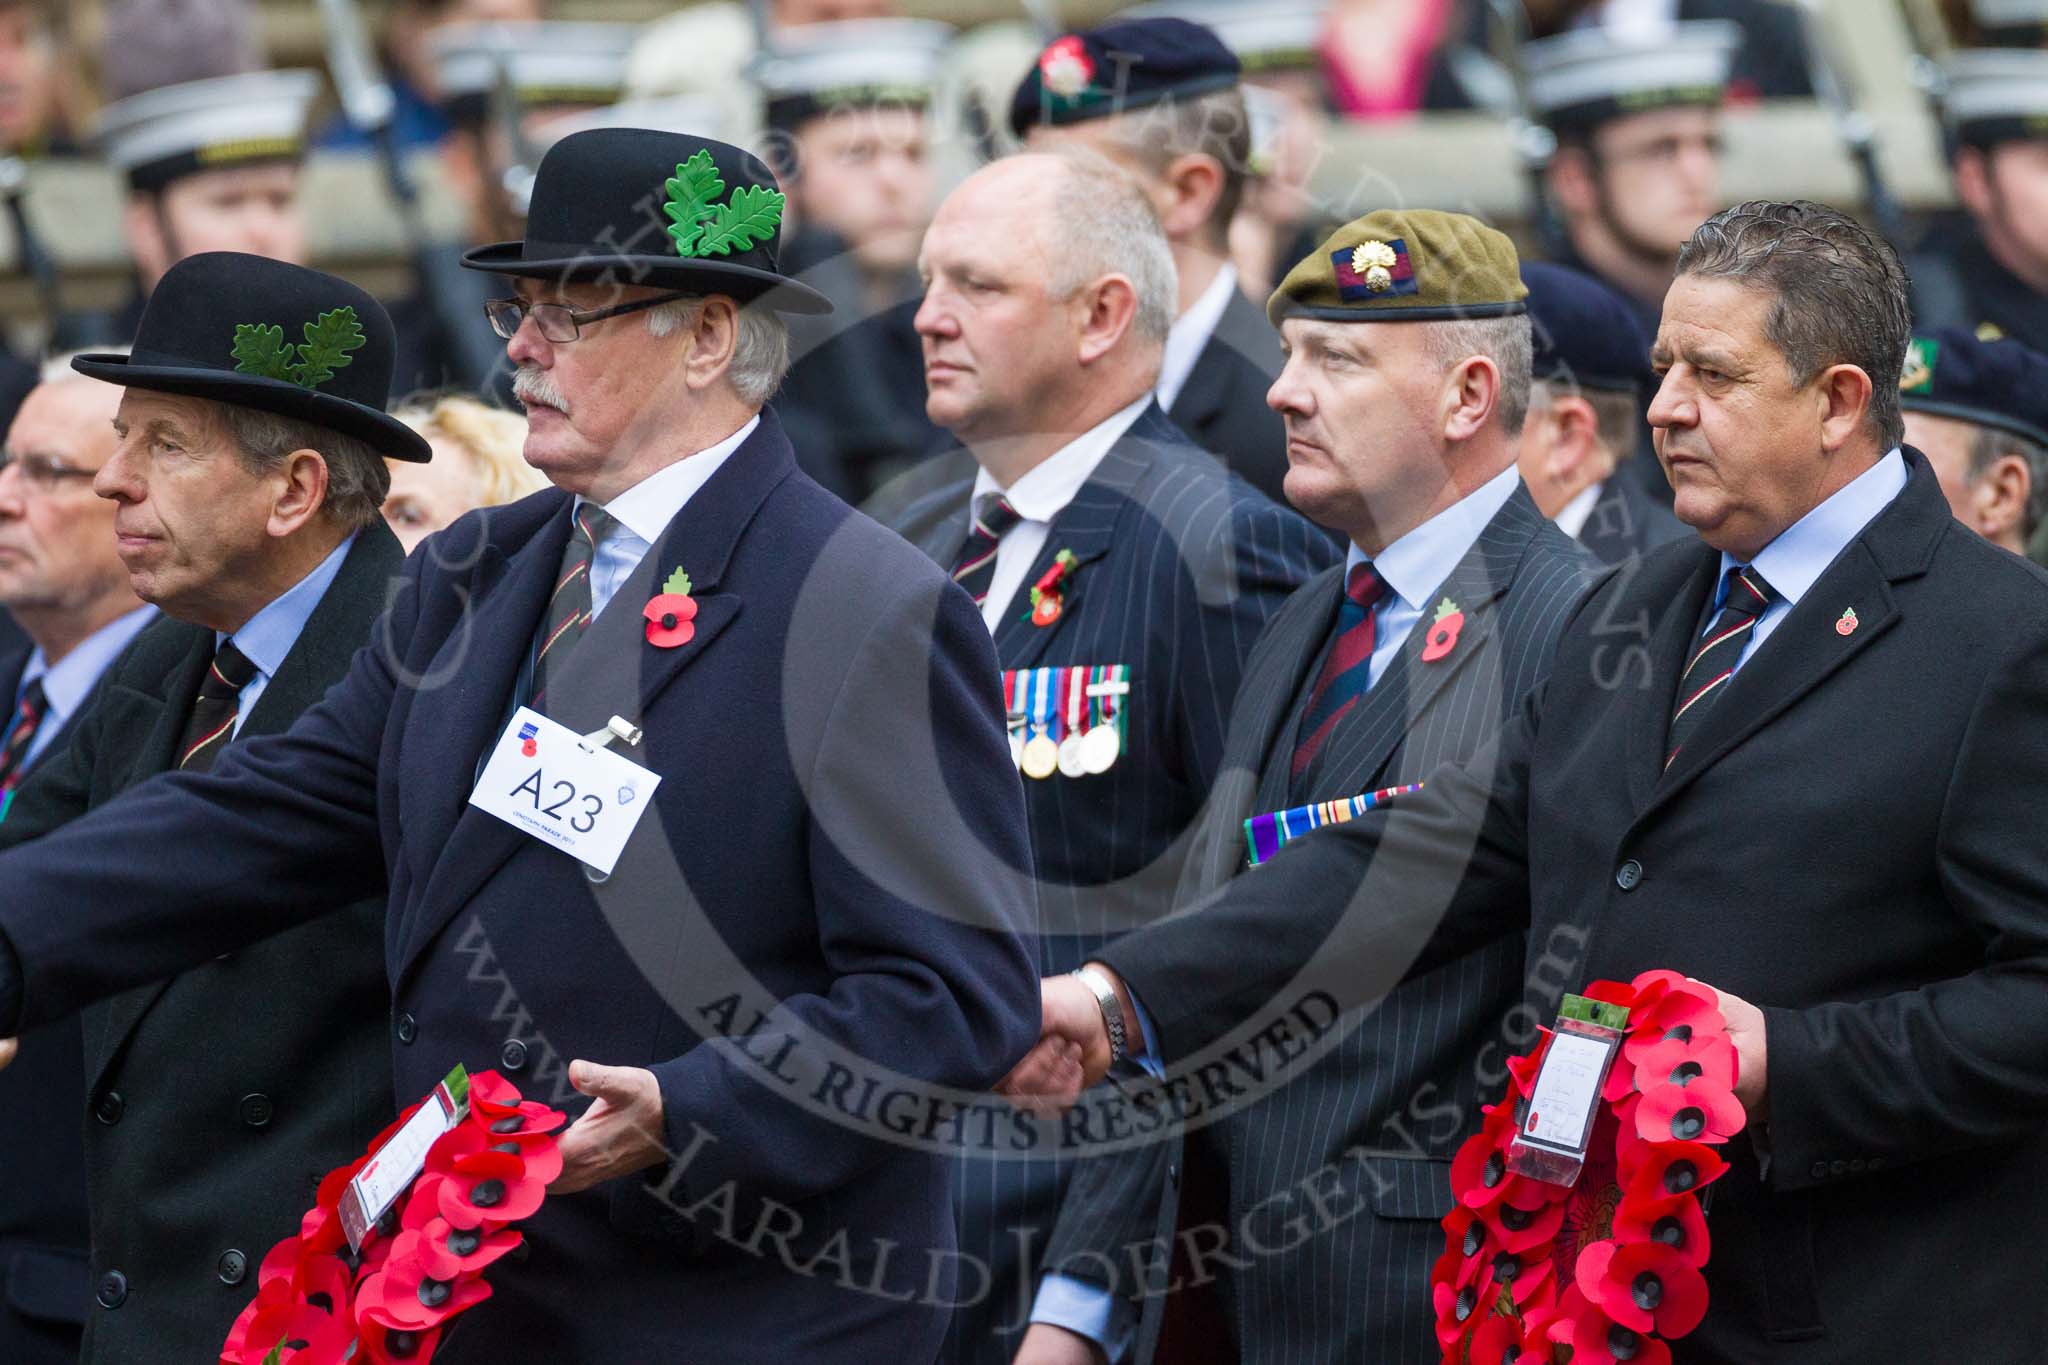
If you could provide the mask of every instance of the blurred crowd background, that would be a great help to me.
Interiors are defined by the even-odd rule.
[[[1131,10],[1182,15],[1213,25],[1243,62],[1250,118],[1241,194],[1221,249],[1255,300],[1324,228],[1379,207],[1427,206],[1471,212],[1511,232],[1529,256],[1581,263],[1639,300],[1651,325],[1674,249],[1713,208],[1750,197],[1810,197],[1863,214],[1907,251],[1935,319],[2025,338],[2048,298],[2048,115],[2018,112],[2017,147],[1969,135],[1958,82],[2012,86],[2015,73],[1981,70],[1984,51],[2039,49],[2044,6],[2017,0],[1174,0],[1134,7],[1107,0],[724,0],[691,5],[625,0],[0,0],[0,319],[10,351],[7,391],[25,392],[37,357],[126,340],[152,282],[178,257],[211,247],[254,251],[335,270],[389,302],[403,342],[396,398],[456,390],[508,405],[499,343],[481,313],[489,280],[456,267],[463,246],[517,236],[534,166],[551,141],[578,126],[672,126],[749,145],[787,176],[798,231],[786,263],[841,303],[827,330],[797,337],[799,361],[781,402],[816,475],[857,501],[930,448],[911,310],[918,240],[935,203],[961,175],[1014,147],[1010,95],[1053,35]],[[1558,116],[1557,84],[1579,76],[1527,59],[1557,35],[1597,27],[1654,61],[1676,60],[1710,27],[1726,34],[1710,101],[1639,120],[1574,123]],[[462,429],[483,450],[486,425],[441,413],[439,430]],[[2003,318],[1968,295],[2013,295],[2027,296]],[[1969,276],[1987,250],[1996,267],[1989,284]]]

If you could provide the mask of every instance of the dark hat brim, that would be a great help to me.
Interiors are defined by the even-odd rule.
[[[73,357],[72,368],[80,374],[121,386],[206,399],[304,421],[368,442],[386,457],[422,464],[431,460],[431,447],[425,438],[388,413],[355,402],[284,381],[211,368],[144,364],[120,354],[96,353]]]
[[[1901,410],[1963,421],[2015,435],[2048,448],[2048,430],[2037,424],[1988,407],[1951,400],[1934,400],[1917,395],[1903,394],[1900,401]]]
[[[823,293],[786,276],[735,262],[651,255],[579,253],[555,256],[527,257],[522,240],[483,245],[466,251],[460,263],[470,269],[514,277],[541,279],[564,283],[585,282],[624,283],[701,294],[722,294],[743,303],[760,301],[776,312],[814,315],[832,313],[834,304]]]

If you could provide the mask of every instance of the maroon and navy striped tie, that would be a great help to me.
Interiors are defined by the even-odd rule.
[[[1667,769],[1731,678],[1741,654],[1750,641],[1757,621],[1779,597],[1775,590],[1752,568],[1738,567],[1727,571],[1724,607],[1697,646],[1681,680],[1669,728],[1665,765]]]
[[[19,705],[0,744],[0,798],[6,798],[26,775],[28,754],[47,711],[47,702],[40,677],[24,687]]]
[[[1376,644],[1375,609],[1388,588],[1370,564],[1361,562],[1350,568],[1337,618],[1336,635],[1301,719],[1290,776],[1300,778],[1342,718],[1369,689],[1371,660]]]
[[[179,749],[178,767],[183,770],[209,772],[221,752],[232,739],[242,691],[254,679],[259,669],[230,641],[220,645],[201,683]]]
[[[968,592],[978,607],[984,603],[993,581],[999,544],[1002,536],[1023,519],[1001,493],[987,493],[976,501],[973,511],[971,530],[952,572],[953,579]]]

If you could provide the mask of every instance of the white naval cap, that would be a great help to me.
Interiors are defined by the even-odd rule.
[[[805,25],[776,33],[773,46],[756,58],[752,72],[762,95],[766,122],[772,127],[789,128],[813,116],[836,109],[892,104],[920,107],[928,103],[956,29],[933,19],[884,18],[836,21]]]
[[[482,122],[503,77],[522,108],[571,105],[608,106],[619,99],[624,90],[627,59],[639,30],[631,23],[539,21],[448,25],[436,31],[428,38],[444,109],[456,123]]]
[[[1624,36],[1600,27],[1579,29],[1529,43],[1521,50],[1529,104],[1536,119],[1554,128],[1587,128],[1628,113],[1684,105],[1719,106],[1726,91],[1733,58],[1743,39],[1740,25],[1723,19],[1674,22],[1660,37]]]
[[[1255,5],[1239,0],[1154,0],[1119,12],[1117,19],[1179,18],[1207,27],[1236,55],[1245,73],[1252,76],[1267,71],[1309,69],[1316,67],[1330,6],[1328,0],[1269,0]]]
[[[2048,138],[2048,48],[1987,48],[1956,51],[1943,58],[1940,103],[1945,125],[1961,141],[1981,146],[2016,139]]]
[[[241,73],[161,87],[122,99],[101,110],[92,138],[105,157],[136,190],[159,190],[176,179],[199,172],[264,162],[303,158],[309,110],[322,85],[318,75],[306,69]]]

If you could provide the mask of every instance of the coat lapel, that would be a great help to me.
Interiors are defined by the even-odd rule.
[[[994,636],[1000,664],[1006,671],[1032,667],[1051,641],[1063,631],[1088,593],[1095,589],[1088,568],[1111,548],[1119,521],[1140,497],[1139,485],[1153,467],[1145,432],[1150,419],[1165,420],[1155,406],[1106,454],[1070,502],[1051,521],[1044,544],[1000,617]],[[1031,621],[1030,589],[1052,568],[1061,550],[1070,551],[1076,563],[1062,584],[1063,611],[1051,625],[1039,626]]]
[[[1719,553],[1702,544],[1693,553],[1696,561],[1677,592],[1670,597],[1648,645],[1652,671],[1650,686],[1638,690],[1630,720],[1625,768],[1633,805],[1639,815],[1655,796],[1664,773],[1664,743],[1679,682],[1697,636],[1700,617],[1712,596],[1719,573]],[[1634,572],[1624,567],[1622,574]]]
[[[772,412],[762,412],[762,425],[688,502],[591,625],[549,686],[546,714],[579,734],[601,729],[614,714],[644,725],[653,706],[681,672],[705,653],[742,610],[743,597],[728,581],[731,558],[741,536],[768,495],[796,470],[793,453]],[[401,977],[449,919],[516,853],[528,837],[498,818],[466,805],[470,784],[462,783],[453,831],[419,900],[419,912],[406,928],[399,965]],[[514,559],[514,569],[500,595],[507,600],[508,635],[516,635],[520,648],[508,667],[495,655],[496,703],[484,695],[458,720],[469,727],[465,740],[470,767],[492,741],[506,716],[511,693],[568,535],[567,508]],[[697,608],[691,640],[671,649],[649,644],[642,609],[677,567],[689,572]],[[615,745],[615,752],[639,762],[644,752]],[[536,588],[531,558],[545,565]]]
[[[1189,432],[1204,430],[1235,404],[1253,405],[1263,401],[1263,393],[1243,396],[1236,393],[1246,371],[1231,360],[1240,356],[1269,379],[1279,373],[1280,361],[1276,335],[1260,308],[1235,288],[1214,332],[1198,356],[1169,414],[1176,425]]]

